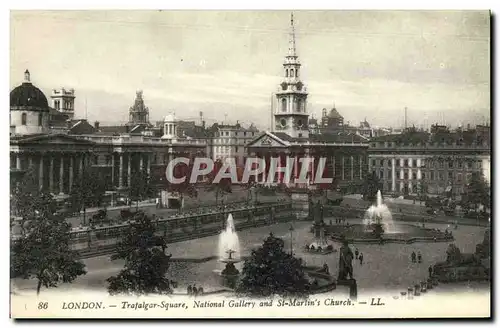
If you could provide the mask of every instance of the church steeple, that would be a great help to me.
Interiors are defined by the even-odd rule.
[[[306,107],[307,99],[307,91],[303,83],[300,78],[300,71],[301,65],[299,61],[296,49],[295,26],[294,18],[292,13],[290,19],[290,27],[288,51],[283,64],[283,80],[280,86],[279,90],[276,94],[278,105],[274,112],[275,124],[272,131],[277,131],[284,132],[295,138],[308,138],[308,115]]]
[[[295,33],[294,20],[293,15],[293,11],[291,14],[291,18],[290,25],[291,23],[290,29],[289,46],[289,50],[288,55],[294,57],[296,57],[296,50]]]

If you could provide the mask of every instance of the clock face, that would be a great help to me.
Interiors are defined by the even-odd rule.
[[[298,82],[297,85],[297,90],[300,90],[298,91],[302,90],[303,84],[300,82]]]
[[[287,90],[287,85],[284,81],[281,85],[282,89],[283,90]]]
[[[285,127],[287,122],[286,123],[286,119],[282,118],[280,121],[281,126],[284,127]]]

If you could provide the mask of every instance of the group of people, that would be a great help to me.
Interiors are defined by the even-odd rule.
[[[418,260],[418,263],[422,263],[422,256],[419,250],[417,255],[414,250],[411,254],[411,259],[412,263],[417,263]]]
[[[359,260],[361,266],[363,263],[363,253],[359,252],[358,248],[356,248],[355,251],[355,259],[358,260]]]
[[[187,290],[187,294],[190,296],[196,296],[204,294],[202,293],[204,292],[202,287],[198,287],[197,289],[196,285],[190,286],[192,285],[188,285]]]

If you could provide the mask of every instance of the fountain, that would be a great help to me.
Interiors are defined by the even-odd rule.
[[[384,233],[387,234],[396,233],[393,222],[391,213],[387,206],[382,202],[382,195],[379,189],[376,196],[376,204],[369,207],[364,216],[363,224],[364,224],[366,228],[372,231],[376,238],[380,238]]]
[[[229,213],[225,229],[220,233],[218,249],[219,253],[219,261],[225,264],[225,268],[219,273],[223,278],[223,284],[229,287],[234,288],[239,275],[239,270],[235,267],[235,263],[241,262],[240,248],[238,235],[237,235],[232,214]]]
[[[352,243],[390,243],[394,242],[399,243],[430,242],[441,242],[453,240],[453,235],[447,231],[443,232],[439,230],[422,227],[411,223],[405,224],[400,222],[396,225],[393,221],[391,212],[387,206],[383,202],[381,193],[379,189],[376,196],[376,203],[367,209],[360,224],[332,225],[327,226],[328,232],[332,239],[341,242],[347,240]]]

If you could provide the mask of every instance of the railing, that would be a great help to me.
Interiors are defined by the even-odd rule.
[[[245,206],[235,209],[227,209],[224,211],[211,211],[200,213],[175,214],[167,218],[158,218],[156,222],[157,227],[164,229],[171,232],[176,229],[181,229],[192,226],[196,227],[218,222],[222,222],[230,212],[233,216],[233,220],[242,220],[251,221],[253,218],[270,214],[273,208],[276,215],[293,210],[292,209],[292,203],[283,203],[279,204],[254,206]],[[78,241],[84,241],[88,240],[90,234],[95,234],[100,239],[117,238],[126,232],[133,220],[130,220],[122,224],[118,224],[110,226],[96,227],[93,229],[86,227],[73,230],[70,234],[70,238],[73,242]]]
[[[148,144],[183,145],[194,145],[207,146],[207,141],[200,139],[184,139],[184,138],[172,140],[170,139],[165,139],[154,137],[142,136],[131,136],[125,135],[119,136],[85,135],[80,136],[87,140],[89,140],[98,143],[121,144],[131,144],[144,143]]]

